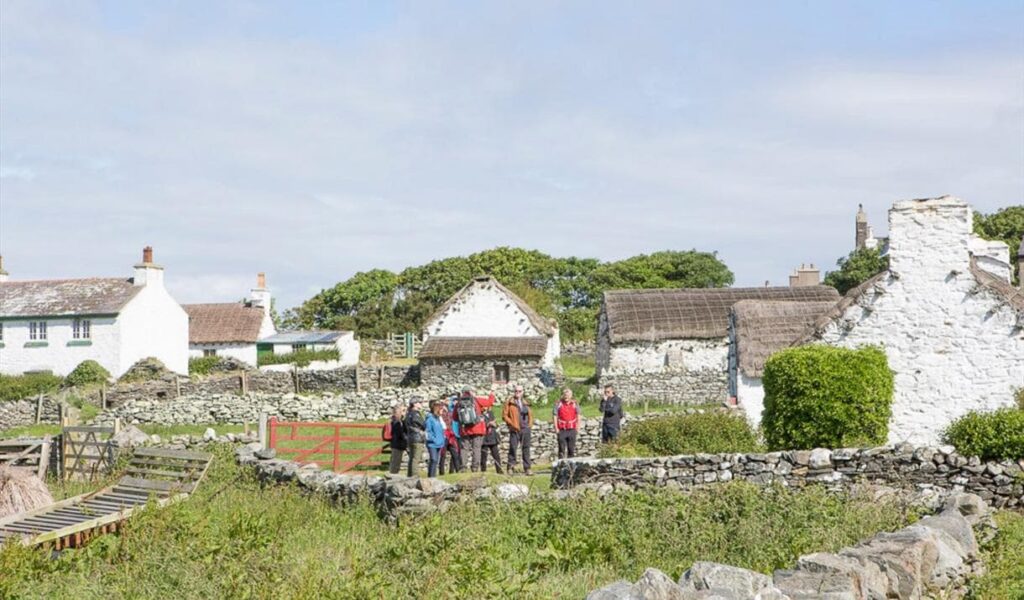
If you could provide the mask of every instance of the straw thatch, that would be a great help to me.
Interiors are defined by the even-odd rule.
[[[748,377],[762,377],[765,361],[775,352],[791,346],[811,324],[834,306],[836,302],[791,302],[744,300],[735,304],[732,309],[735,347],[740,371]]]
[[[838,301],[840,296],[834,288],[826,286],[793,287],[681,289],[617,290],[604,292],[604,310],[612,343],[635,341],[656,341],[668,339],[725,338],[728,334],[729,313],[734,304],[743,300],[787,301],[796,302]]]
[[[44,482],[37,477],[31,470],[16,467],[0,466],[0,519],[48,505],[54,502]]]

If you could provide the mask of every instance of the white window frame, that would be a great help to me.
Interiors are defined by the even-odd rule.
[[[87,319],[74,319],[72,324],[73,326],[73,339],[78,340],[87,340],[91,339],[91,320]]]
[[[217,350],[215,349],[204,349],[202,350],[203,354],[203,357],[216,357],[217,355]]]
[[[29,337],[30,341],[45,341],[48,339],[47,332],[47,321],[29,321]]]

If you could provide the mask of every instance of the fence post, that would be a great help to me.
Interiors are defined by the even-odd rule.
[[[44,393],[40,392],[37,398],[35,416],[35,424],[39,424],[41,420],[43,399],[43,394]]]
[[[122,426],[122,421],[120,417],[115,417],[113,425],[113,431],[114,435],[118,434],[121,430]]]
[[[385,365],[380,365],[378,373],[378,389],[384,389],[384,377]]]
[[[241,381],[241,392],[243,396],[248,394],[248,377],[247,372],[243,371],[240,377]]]
[[[276,417],[271,417],[268,422],[269,438],[268,448],[276,449],[276,442],[277,432]]]
[[[334,433],[333,464],[333,471],[337,472],[339,467],[340,449],[340,426],[335,424]]]
[[[101,410],[107,410],[107,393],[106,384],[103,384],[100,389],[100,400]]]
[[[300,390],[298,370],[298,366],[293,364],[292,372],[295,392],[293,393],[299,394]]]
[[[258,418],[258,436],[260,445],[264,448],[268,448],[268,430],[267,426],[268,414],[261,412]]]

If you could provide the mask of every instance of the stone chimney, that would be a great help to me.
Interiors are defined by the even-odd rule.
[[[816,286],[820,284],[820,270],[812,264],[808,265],[803,264],[789,276],[790,288]]]
[[[867,216],[863,209],[863,205],[859,203],[855,223],[855,249],[860,250],[866,248],[868,240],[870,236],[870,230],[867,219]]]
[[[142,262],[134,266],[134,272],[133,283],[137,286],[163,286],[163,267],[158,265],[153,262],[153,248],[147,245],[143,250],[143,255]]]
[[[945,281],[951,274],[967,273],[970,267],[970,246],[972,238],[972,209],[958,197],[944,196],[939,198],[913,200],[896,202],[889,212],[889,245],[890,271],[901,279],[904,283]]]
[[[265,315],[269,316],[271,308],[271,294],[266,285],[266,278],[265,273],[261,272],[257,274],[257,280],[256,287],[251,290],[250,297],[250,302],[253,306],[258,307],[263,309]]]
[[[8,272],[3,268],[3,258],[0,254],[0,282],[5,282],[8,280],[9,276]]]

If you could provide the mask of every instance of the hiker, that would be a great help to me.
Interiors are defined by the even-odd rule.
[[[390,419],[390,431],[388,432],[390,436],[388,440],[391,454],[390,456],[389,473],[396,474],[400,472],[404,453],[407,448],[407,438],[403,421],[406,413],[406,407],[401,404],[397,404],[393,409]]]
[[[517,453],[521,453],[524,473],[526,475],[532,475],[530,451],[531,445],[531,432],[533,425],[533,412],[528,402],[524,397],[524,390],[522,385],[515,385],[513,396],[508,399],[502,411],[502,418],[508,428],[509,436],[508,461],[507,466],[509,474],[514,473],[517,467]]]
[[[426,445],[428,453],[428,477],[432,478],[437,476],[441,449],[445,446],[445,427],[441,415],[442,402],[436,401],[431,404],[431,409],[428,415],[425,423],[426,437]]]
[[[442,404],[441,416],[442,420],[446,427],[445,432],[445,437],[446,443],[442,450],[440,455],[439,474],[444,475],[446,460],[449,465],[448,471],[451,473],[458,473],[462,468],[461,454],[459,446],[458,425],[457,421],[452,417],[452,407],[454,404],[455,396],[448,399],[447,404]]]
[[[600,410],[603,416],[601,434],[601,443],[613,443],[618,437],[621,426],[621,422],[624,416],[622,401],[616,394],[613,386],[610,384],[604,386],[602,399],[600,402]]]
[[[574,399],[572,390],[568,387],[563,389],[562,395],[553,410],[553,419],[557,435],[559,459],[575,457],[577,433],[580,413],[579,406]]]
[[[500,439],[497,429],[497,423],[493,411],[493,404],[484,409],[482,414],[486,428],[482,443],[482,448],[480,466],[480,472],[486,472],[487,466],[487,455],[490,453],[494,461],[496,471],[499,475],[503,473],[499,447]]]
[[[421,397],[415,396],[410,400],[409,406],[404,422],[407,440],[408,464],[407,477],[417,477],[421,476],[420,466],[424,444],[426,440],[425,430],[426,426],[424,418],[421,413],[423,403]]]
[[[484,409],[493,406],[495,399],[493,391],[488,397],[475,397],[472,388],[464,387],[457,401],[457,419],[460,431],[460,446],[464,470],[468,459],[471,472],[475,472],[479,470],[481,459],[483,438],[486,433],[486,426],[481,415]]]

